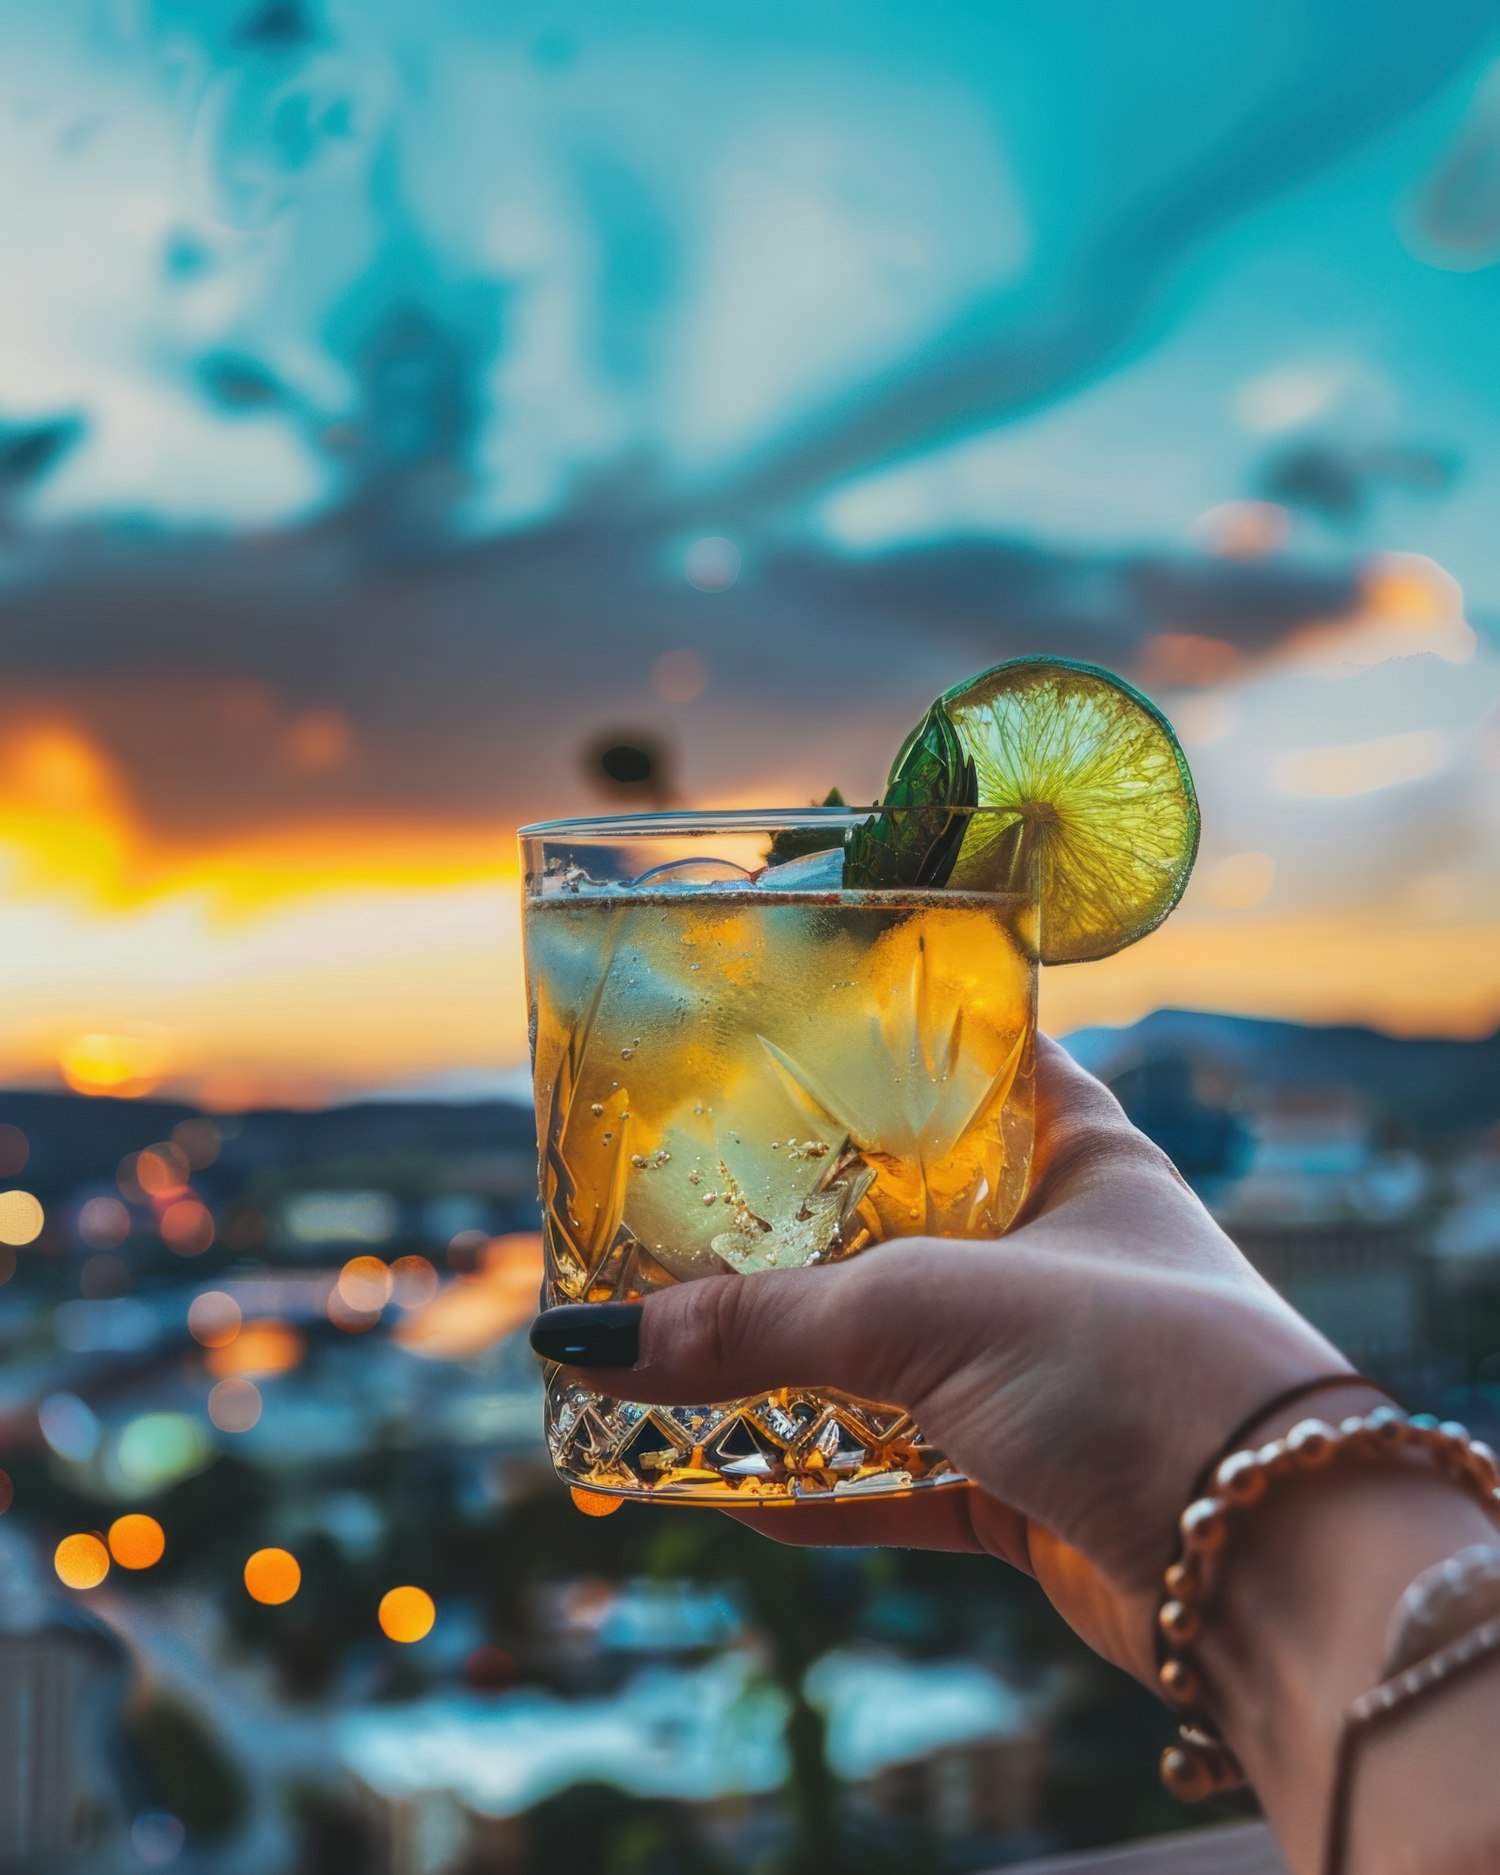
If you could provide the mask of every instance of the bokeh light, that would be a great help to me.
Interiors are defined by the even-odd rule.
[[[162,1200],[171,1199],[186,1190],[191,1169],[186,1155],[180,1147],[169,1141],[156,1144],[137,1153],[133,1170],[136,1183],[151,1198]]]
[[[214,1225],[212,1217],[206,1206],[196,1199],[183,1196],[168,1204],[159,1221],[159,1228],[164,1243],[176,1254],[182,1256],[196,1256],[206,1251],[214,1242]]]
[[[711,593],[725,590],[734,584],[741,570],[741,557],[739,549],[733,541],[723,536],[708,536],[695,540],[684,555],[683,570],[688,583],[698,590]]]
[[[108,1531],[108,1550],[115,1563],[129,1570],[145,1570],[159,1562],[165,1551],[165,1534],[156,1518],[140,1513],[129,1513],[115,1520]]]
[[[276,1318],[265,1318],[245,1323],[238,1334],[223,1345],[212,1348],[205,1359],[208,1370],[218,1377],[241,1375],[262,1376],[287,1372],[300,1364],[305,1352],[305,1338],[300,1330]]]
[[[42,1204],[33,1194],[20,1190],[0,1191],[0,1244],[14,1246],[28,1245],[39,1237],[45,1224],[45,1214]]]
[[[209,1118],[199,1116],[183,1120],[172,1129],[171,1142],[184,1156],[190,1171],[202,1170],[216,1161],[221,1147],[222,1137],[219,1126]]]
[[[29,1143],[25,1134],[19,1127],[6,1123],[0,1123],[0,1178],[14,1177],[23,1170],[29,1157]]]
[[[168,1867],[178,1859],[186,1843],[186,1827],[179,1818],[167,1811],[146,1811],[137,1816],[131,1825],[130,1838],[131,1846],[138,1860],[148,1868]]]
[[[328,1295],[325,1306],[327,1317],[335,1327],[348,1334],[362,1334],[368,1332],[378,1324],[381,1318],[380,1310],[370,1311],[355,1309],[345,1300],[339,1287],[335,1285]]]
[[[252,1599],[265,1605],[281,1605],[291,1600],[297,1593],[301,1583],[300,1565],[292,1554],[284,1549],[271,1547],[258,1550],[249,1557],[244,1568],[244,1584]]]
[[[708,671],[704,659],[693,649],[683,648],[664,653],[652,666],[651,685],[654,693],[665,702],[676,704],[687,704],[697,699],[707,687]]]
[[[241,1377],[231,1377],[218,1381],[209,1394],[207,1409],[211,1422],[221,1432],[236,1434],[247,1432],[257,1424],[261,1416],[263,1405],[261,1393],[252,1381]]]
[[[402,1310],[411,1311],[425,1307],[437,1293],[438,1279],[434,1266],[426,1257],[419,1255],[406,1255],[395,1260],[390,1269],[393,1299]]]
[[[380,1601],[378,1613],[379,1625],[388,1639],[405,1644],[414,1643],[427,1636],[435,1622],[436,1610],[432,1597],[420,1588],[408,1585],[392,1589]]]
[[[82,1243],[93,1249],[106,1250],[114,1248],[128,1236],[131,1226],[130,1214],[125,1205],[117,1198],[102,1195],[89,1198],[79,1209],[76,1224],[77,1235]]]
[[[114,1462],[121,1474],[143,1491],[158,1491],[208,1466],[216,1455],[216,1448],[197,1417],[181,1412],[152,1411],[128,1421],[115,1440]]]
[[[392,1271],[381,1258],[371,1255],[360,1255],[346,1262],[339,1275],[337,1289],[340,1298],[348,1309],[358,1314],[378,1314],[391,1298],[394,1286]]]
[[[609,1516],[622,1508],[624,1500],[619,1497],[586,1490],[576,1486],[569,1489],[574,1507],[586,1516],[595,1517]]]
[[[447,1247],[447,1260],[450,1268],[461,1274],[467,1274],[474,1270],[479,1262],[481,1253],[489,1241],[487,1233],[478,1229],[467,1229],[454,1234]]]
[[[187,1323],[192,1337],[206,1348],[220,1348],[233,1341],[241,1331],[242,1315],[239,1305],[231,1295],[221,1291],[206,1291],[195,1297],[188,1310]]]
[[[110,1558],[105,1544],[97,1534],[78,1533],[66,1537],[58,1544],[54,1554],[54,1568],[59,1579],[67,1587],[80,1590],[92,1589],[104,1581],[109,1572]]]

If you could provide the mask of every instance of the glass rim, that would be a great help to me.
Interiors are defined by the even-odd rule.
[[[568,817],[528,824],[517,829],[517,839],[609,839],[659,837],[663,835],[723,832],[772,832],[791,827],[836,827],[857,825],[881,813],[949,812],[974,817],[984,815],[1016,816],[1015,807],[926,803],[916,806],[885,808],[881,804],[709,810],[650,810],[643,812]]]

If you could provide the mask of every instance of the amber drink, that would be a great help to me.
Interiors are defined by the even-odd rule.
[[[558,823],[527,831],[526,943],[547,1267],[546,1303],[632,1300],[670,1283],[836,1261],[898,1236],[997,1237],[1024,1199],[1031,1156],[1037,924],[1034,893],[843,889],[837,849],[812,850],[783,864],[757,865],[770,836],[787,839],[786,821],[765,815]],[[803,1387],[682,1409],[609,1399],[555,1368],[548,1373],[547,1428],[552,1458],[563,1479],[591,1491],[720,1503],[894,1494],[962,1479],[902,1409]]]

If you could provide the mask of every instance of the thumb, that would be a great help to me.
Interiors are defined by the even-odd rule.
[[[654,1404],[685,1404],[738,1398],[783,1387],[829,1387],[913,1410],[975,1352],[974,1284],[982,1278],[981,1258],[993,1266],[994,1247],[951,1240],[902,1239],[828,1266],[700,1279],[654,1292],[641,1304],[569,1305],[544,1312],[532,1326],[531,1345],[542,1357],[589,1369],[589,1382],[617,1396]]]

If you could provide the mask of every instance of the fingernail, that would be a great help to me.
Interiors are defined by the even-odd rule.
[[[531,1348],[544,1359],[581,1367],[629,1368],[638,1360],[642,1305],[637,1303],[566,1304],[545,1311],[534,1320],[529,1337]]]

